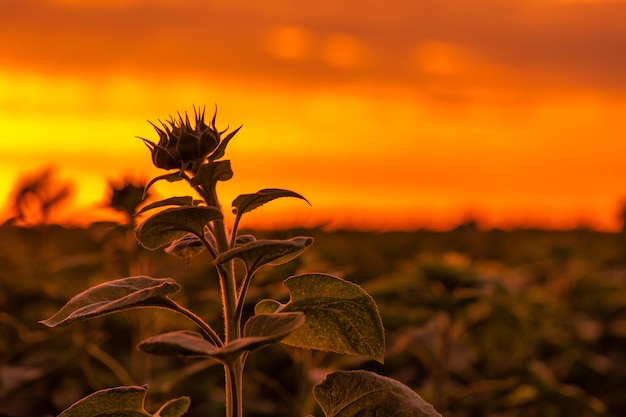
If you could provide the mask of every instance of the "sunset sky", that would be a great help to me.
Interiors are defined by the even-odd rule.
[[[8,208],[14,182],[23,174],[53,163],[60,179],[77,182],[73,203],[60,218],[72,222],[98,220],[108,179],[131,175],[155,176],[161,173],[150,165],[149,151],[137,137],[157,138],[147,120],[155,121],[205,104],[209,114],[218,105],[218,128],[244,126],[228,149],[236,177],[222,187],[225,207],[238,194],[270,187],[291,189],[305,195],[313,205],[285,201],[250,214],[249,224],[277,225],[318,224],[375,229],[429,227],[446,228],[472,217],[486,227],[542,226],[563,228],[587,225],[606,230],[617,230],[619,208],[626,196],[626,1],[578,0],[319,0],[311,2],[280,0],[23,0],[0,2],[0,208]],[[183,193],[181,189],[156,185],[158,194]]]

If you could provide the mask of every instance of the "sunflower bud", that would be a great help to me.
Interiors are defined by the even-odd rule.
[[[172,117],[166,122],[159,121],[162,127],[152,124],[159,136],[159,142],[155,143],[149,140],[141,138],[151,151],[153,163],[156,167],[168,170],[175,169],[195,172],[198,168],[211,153],[216,150],[220,142],[220,133],[215,128],[215,116],[210,127],[204,120],[204,111],[194,110],[195,116],[195,127],[190,121],[187,112],[183,117],[179,112],[177,120]]]
[[[131,217],[135,214],[139,205],[143,202],[145,185],[143,180],[133,180],[129,178],[126,178],[120,181],[109,181],[109,198],[108,205],[113,209],[124,213]]]

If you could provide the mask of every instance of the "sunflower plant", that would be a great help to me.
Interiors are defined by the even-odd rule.
[[[303,196],[290,190],[270,188],[240,195],[232,201],[233,222],[227,225],[217,191],[217,184],[232,179],[233,173],[229,159],[224,159],[227,146],[240,129],[219,131],[216,127],[216,113],[207,124],[204,110],[194,109],[193,119],[186,113],[152,125],[158,135],[158,141],[140,138],[150,150],[153,164],[166,172],[147,183],[143,196],[157,181],[186,182],[192,195],[174,196],[145,205],[138,213],[154,213],[135,228],[136,240],[145,248],[152,250],[162,249],[187,261],[203,252],[210,256],[219,280],[224,331],[218,333],[209,322],[180,304],[171,296],[182,288],[173,278],[135,276],[109,281],[87,289],[69,300],[59,311],[42,323],[52,328],[135,308],[158,308],[172,311],[195,324],[197,331],[176,331],[150,336],[137,347],[146,354],[179,356],[215,360],[223,366],[225,382],[225,407],[227,417],[243,417],[243,394],[242,376],[248,355],[253,349],[279,342],[294,347],[368,356],[382,363],[384,358],[384,329],[375,301],[358,285],[328,274],[310,273],[289,277],[283,282],[291,297],[285,301],[266,299],[256,304],[253,315],[244,321],[243,309],[249,289],[254,283],[255,274],[263,267],[283,264],[297,257],[313,243],[313,238],[299,236],[284,240],[269,240],[239,234],[239,224],[244,215],[276,199],[291,198],[307,201]],[[397,381],[368,371],[357,370],[329,373],[313,390],[313,394],[325,416],[401,415],[406,416],[439,416],[432,406],[410,389]],[[78,401],[62,413],[59,417],[126,416],[178,417],[186,413],[191,405],[188,397],[172,399],[152,414],[143,408],[148,386],[124,386],[98,391]],[[245,268],[234,268],[237,259]]]

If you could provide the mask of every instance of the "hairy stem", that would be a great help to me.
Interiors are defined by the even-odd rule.
[[[238,228],[240,219],[241,219],[241,216],[238,212],[234,221],[232,230],[231,235],[230,247],[234,247],[236,243],[237,233]]]
[[[239,295],[236,307],[235,316],[238,321],[241,322],[242,313],[246,295],[247,294],[247,290],[254,274],[248,272],[244,278]]]
[[[208,251],[213,259],[214,259],[217,257],[217,253],[216,251],[206,238],[205,236],[197,236],[201,241]]]
[[[240,321],[236,320],[237,296],[236,281],[234,271],[234,262],[230,261],[223,264],[219,264],[217,267],[221,283],[223,305],[226,334],[226,342],[240,338]],[[222,253],[230,249],[229,240],[223,220],[217,220],[213,222],[213,229],[218,248],[218,253]],[[219,202],[215,187],[210,190],[203,190],[204,196],[208,205],[216,207],[221,211],[221,206]]]
[[[220,281],[225,329],[225,341],[228,343],[241,338],[241,321],[237,314],[237,296],[236,279],[234,269],[234,261],[216,265]],[[242,384],[243,360],[239,357],[224,364],[226,392],[226,417],[243,417],[242,394]],[[231,247],[223,220],[215,220],[213,224],[213,231],[217,244],[218,254],[225,252]],[[222,212],[215,187],[208,190],[202,188],[202,195],[208,205],[216,207]]]
[[[226,381],[226,411],[227,417],[243,417],[243,402],[242,385],[243,363],[239,357],[233,362],[224,365]]]

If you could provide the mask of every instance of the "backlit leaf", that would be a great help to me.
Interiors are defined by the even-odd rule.
[[[269,299],[264,299],[257,303],[255,307],[255,313],[259,314],[264,313],[270,314],[281,311],[285,308],[285,304],[283,304],[277,301]]]
[[[367,371],[359,370],[357,371],[340,371],[328,375],[324,381],[314,387],[314,395],[326,417],[382,417],[391,416],[414,417],[442,417],[437,411],[410,388],[396,380]]]
[[[168,206],[192,206],[194,202],[193,197],[189,196],[184,196],[180,197],[172,197],[162,200],[157,201],[147,205],[140,210],[137,214],[143,213],[152,209]]]
[[[300,311],[305,314],[306,322],[284,339],[283,343],[297,347],[368,356],[380,362],[384,360],[384,329],[375,301],[358,285],[330,275],[322,274],[304,274],[287,279],[284,284],[290,291],[290,301],[284,305],[272,300],[264,300],[256,305],[255,313],[290,312]]]
[[[152,416],[144,410],[144,402],[147,392],[147,387],[131,386],[127,387],[119,387],[106,389],[98,391],[84,398],[75,403],[59,415],[59,417],[109,417],[113,416],[120,417],[141,417]]]
[[[164,405],[153,415],[147,412],[144,408],[144,404],[147,393],[147,386],[126,386],[111,388],[101,390],[79,400],[59,415],[59,417],[180,417],[186,413],[189,407],[190,401],[188,397],[182,397],[169,401]]]
[[[200,253],[206,249],[203,242],[196,236],[193,234],[189,233],[184,236],[172,242],[165,250],[165,252],[176,256],[184,260],[187,265],[189,265],[192,257]]]
[[[202,185],[207,190],[214,188],[218,181],[225,181],[229,180],[233,177],[233,173],[230,162],[229,160],[224,160],[201,165],[190,183],[193,186]]]
[[[135,276],[106,282],[88,289],[70,299],[58,312],[48,319],[40,322],[50,327],[63,326],[75,322],[134,308],[151,306],[158,307],[166,306],[168,302],[166,295],[180,291],[180,286],[172,278],[155,278],[144,276]]]
[[[250,318],[246,323],[244,327],[244,337],[266,338],[267,342],[271,343],[279,341],[305,323],[305,316],[300,312],[294,312],[292,313],[258,314]]]
[[[253,210],[275,199],[285,197],[293,197],[301,199],[308,203],[308,200],[301,195],[292,191],[281,189],[263,189],[253,194],[244,194],[237,196],[232,203],[233,209],[233,213],[237,214],[238,217],[245,213]]]
[[[236,245],[243,245],[251,242],[257,240],[255,236],[247,234],[248,235],[238,235],[236,238]]]
[[[303,313],[278,313],[276,314],[263,314],[254,316],[248,320],[244,329],[244,337],[235,340],[221,347],[216,346],[202,337],[198,333],[186,331],[176,331],[150,337],[139,344],[139,349],[147,353],[158,355],[198,357],[210,357],[222,362],[230,360],[247,351],[272,343],[279,341],[295,329],[303,324],[305,319]]]
[[[138,240],[146,249],[155,250],[184,236],[189,232],[199,237],[203,236],[205,225],[212,221],[222,219],[222,215],[219,209],[214,207],[197,207],[179,207],[167,209],[152,216],[139,225],[135,231]]]
[[[151,186],[158,181],[163,180],[165,180],[171,183],[172,182],[176,182],[180,181],[184,179],[183,175],[182,177],[180,171],[176,171],[174,172],[168,173],[154,178],[147,184],[144,190],[143,197],[144,198],[148,195],[148,191]]]
[[[138,348],[144,352],[156,355],[177,356],[188,356],[192,357],[203,356],[211,356],[219,351],[217,346],[203,338],[199,333],[187,331],[174,331],[150,337],[139,344]]]
[[[246,266],[249,273],[252,274],[265,265],[279,265],[287,262],[298,256],[313,243],[313,238],[309,237],[297,237],[289,240],[258,240],[247,243],[224,252],[215,259],[215,263],[224,263],[236,258],[242,259]]]
[[[190,401],[189,397],[181,397],[169,401],[160,408],[154,415],[154,417],[180,417],[185,414],[188,410],[190,405]]]
[[[260,314],[254,316],[249,319],[244,328],[244,337],[229,343],[221,349],[220,356],[226,358],[236,356],[245,351],[249,351],[265,345],[277,342],[281,340],[304,323],[305,318],[302,313],[296,312],[294,313]]]

